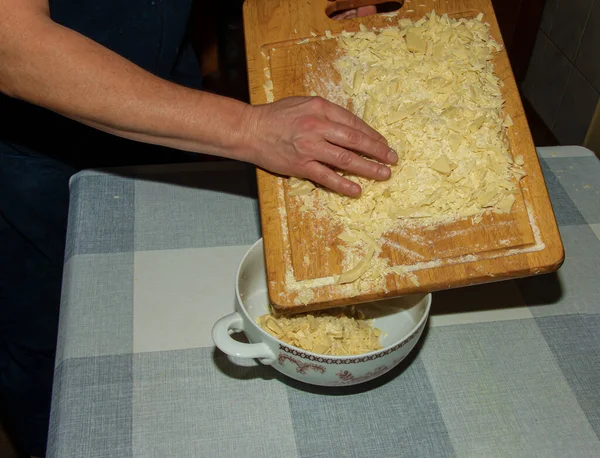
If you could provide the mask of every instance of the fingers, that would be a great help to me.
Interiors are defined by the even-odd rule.
[[[342,177],[326,166],[316,161],[312,161],[306,165],[304,171],[307,178],[338,193],[352,197],[356,197],[360,195],[361,189],[359,185],[347,179]]]
[[[381,134],[371,127],[361,119],[342,107],[332,103],[328,103],[324,105],[326,117],[332,121],[339,123],[360,131],[366,135],[387,144],[387,141]]]
[[[362,17],[372,15],[377,13],[377,7],[374,5],[368,5],[370,6],[359,7],[356,9],[356,13],[357,17]]]
[[[357,10],[355,9],[351,9],[353,10],[348,10],[341,13],[338,13],[331,17],[332,19],[339,20],[353,18],[357,17]]]
[[[393,164],[397,162],[398,158],[397,154],[386,144],[380,141],[374,139],[363,132],[339,123],[333,123],[324,130],[323,135],[326,140],[333,144],[346,149],[359,152],[366,156],[384,163]]]
[[[341,13],[337,13],[331,17],[332,19],[339,20],[360,17],[372,15],[377,13],[377,9],[376,6],[366,6],[362,7],[359,7],[355,9],[348,10]]]
[[[319,147],[319,156],[317,160],[343,170],[363,177],[381,181],[389,179],[391,175],[391,170],[387,167],[376,162],[370,161],[352,152],[323,141],[321,149]]]

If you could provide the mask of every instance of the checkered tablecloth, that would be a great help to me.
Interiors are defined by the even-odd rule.
[[[583,147],[539,148],[538,150],[564,243],[567,260],[556,274],[435,293],[429,326],[414,353],[396,370],[368,384],[340,389],[320,389],[289,380],[270,367],[246,360],[233,360],[214,348],[209,332],[216,320],[234,309],[234,272],[247,247],[260,237],[254,168],[238,163],[174,165],[102,172],[86,171],[73,177],[48,457],[392,457],[600,457],[600,161]]]

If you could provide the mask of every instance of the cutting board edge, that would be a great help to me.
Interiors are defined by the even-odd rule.
[[[394,291],[375,293],[361,296],[358,302],[356,297],[341,297],[332,300],[312,302],[304,305],[291,302],[284,302],[278,301],[276,296],[269,295],[273,308],[281,313],[301,313],[374,301],[416,294],[432,293],[449,289],[446,283],[431,283],[424,287],[417,286],[404,288],[399,295],[398,290]],[[564,261],[564,251],[561,244],[558,251],[548,247],[538,253],[547,252],[549,261],[546,265],[533,266],[500,274],[489,273],[489,274],[464,278],[453,283],[450,288],[458,288],[518,279],[548,274],[555,272],[561,267]]]

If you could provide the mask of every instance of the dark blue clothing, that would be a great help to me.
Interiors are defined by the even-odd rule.
[[[194,160],[191,154],[121,139],[80,124],[44,109],[0,95],[0,410],[19,445],[26,453],[41,456],[45,455],[57,329],[68,206],[68,179],[79,169],[102,166]],[[186,31],[192,0],[130,0],[124,1],[50,0],[50,10],[53,20],[96,41],[156,75],[190,87],[200,88],[201,80],[199,66],[187,38]]]
[[[44,453],[48,424],[62,275],[62,265],[68,206],[68,179],[75,170],[55,160],[42,158],[23,148],[0,141],[0,395],[0,409],[19,446],[31,454],[38,456]]]
[[[61,0],[50,0],[51,16],[55,21],[88,37],[121,55],[134,63],[159,76],[189,87],[201,88],[201,79],[199,66],[190,44],[186,30],[192,0],[129,0],[125,1]],[[0,94],[0,140],[9,141],[78,168],[87,168],[107,165],[148,162],[160,162],[190,159],[193,155],[121,139],[88,127],[49,111]]]

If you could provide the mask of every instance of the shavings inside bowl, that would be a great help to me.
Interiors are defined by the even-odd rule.
[[[272,310],[270,314],[266,314],[258,317],[257,322],[264,330],[279,339],[289,344],[314,353],[325,355],[340,356],[361,354],[381,349],[380,338],[383,332],[373,326],[373,320],[368,318],[364,310],[358,307],[352,306],[289,316],[281,315]]]

